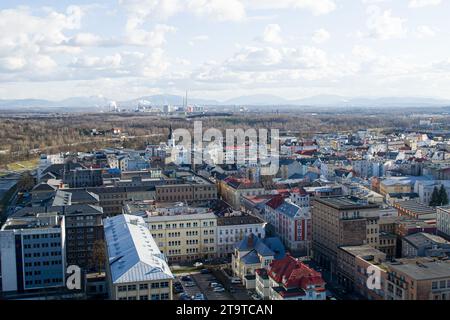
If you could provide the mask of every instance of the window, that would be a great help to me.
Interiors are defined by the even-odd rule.
[[[148,288],[148,284],[140,284],[139,287],[140,290],[147,290]]]

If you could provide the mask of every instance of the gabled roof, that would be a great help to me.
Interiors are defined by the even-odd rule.
[[[325,282],[320,273],[309,267],[300,261],[289,255],[286,255],[283,259],[279,260],[275,260],[270,264],[268,272],[269,276],[278,283],[282,284],[283,287],[288,288],[299,288],[306,289],[310,285],[322,286]]]
[[[284,197],[280,196],[282,195],[278,195],[276,196],[267,202],[266,201],[266,205],[273,209],[276,209],[283,204],[284,201]]]
[[[289,218],[294,218],[300,210],[300,207],[292,203],[285,201],[277,208],[277,211],[286,216],[291,217]]]
[[[120,215],[104,220],[105,239],[107,244],[107,250],[112,280],[113,284],[145,281],[173,279],[173,276],[168,266],[164,256],[158,248],[152,236],[143,219],[140,217],[128,215]]]
[[[37,191],[41,192],[45,191],[52,192],[57,190],[57,187],[54,186],[44,182],[37,185],[33,188],[32,192]]]

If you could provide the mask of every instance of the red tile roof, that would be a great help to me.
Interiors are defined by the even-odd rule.
[[[277,209],[284,201],[284,197],[280,195],[277,195],[265,204],[273,209]]]
[[[325,282],[322,277],[321,274],[300,261],[296,259],[290,255],[286,255],[283,259],[274,261],[270,264],[268,272],[269,276],[278,283],[282,284],[286,288],[299,288],[306,289],[308,285],[323,286]]]

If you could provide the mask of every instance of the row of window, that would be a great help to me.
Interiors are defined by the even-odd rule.
[[[43,265],[41,266],[57,265],[61,265],[62,263],[62,261],[60,260],[53,260],[49,261],[44,261],[41,263],[40,261],[32,262],[26,262],[24,263],[25,267],[37,267]]]
[[[136,291],[138,287],[138,285],[134,284],[130,285],[124,285],[118,286],[118,290],[119,292],[132,291]],[[154,289],[163,288],[168,288],[169,286],[169,282],[165,282],[157,282],[151,283],[150,288]],[[139,290],[148,290],[149,286],[147,283],[143,283],[145,284],[139,284]]]
[[[167,229],[175,229],[179,228],[181,229],[187,227],[185,228],[197,227],[199,226],[198,222],[189,222],[187,223],[182,223],[176,224],[178,223],[166,224],[165,227]],[[215,222],[213,221],[204,221],[202,225],[204,227],[213,227],[215,226]],[[154,225],[154,224],[150,226],[151,230],[162,230],[164,226],[163,224]]]
[[[25,239],[40,239],[55,238],[59,238],[60,236],[60,234],[58,233],[53,233],[51,234],[43,234],[25,235],[22,237]]]
[[[34,248],[34,249],[39,248],[45,248],[50,246],[51,247],[59,247],[61,244],[58,242],[53,242],[51,243],[41,243],[43,244],[36,243],[32,245],[30,244],[25,244],[24,247],[25,249],[29,249]]]
[[[62,252],[56,251],[53,252],[41,252],[43,253],[38,252],[32,253],[34,254],[29,253],[25,253],[24,256],[26,258],[46,256],[60,256]]]
[[[224,235],[232,234],[230,235],[241,233],[245,233],[245,234],[249,233],[253,233],[253,228],[240,228],[242,229],[238,229],[232,230],[234,229],[227,230],[229,229],[224,230],[220,230],[219,233],[221,235],[226,234]],[[256,234],[257,233],[259,232],[259,228],[255,228],[254,230]]]
[[[169,299],[169,295],[168,293],[165,293],[161,294],[152,294],[150,297],[151,300],[167,300]],[[119,300],[138,300],[136,296],[132,296],[134,297],[120,297]],[[139,298],[139,300],[149,300],[149,296],[147,295],[140,295]]]
[[[51,278],[53,279],[49,279],[39,280],[41,279],[33,280],[29,280],[25,281],[25,283],[27,286],[36,285],[48,284],[53,283],[53,284],[58,283],[62,283],[62,280],[58,278]]]

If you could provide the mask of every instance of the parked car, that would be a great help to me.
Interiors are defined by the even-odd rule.
[[[210,282],[209,285],[210,287],[214,288],[218,286],[220,286],[222,285],[217,282]]]
[[[191,280],[193,279],[189,276],[185,276],[181,277],[181,280],[185,282],[193,281]]]
[[[203,263],[201,262],[195,262],[193,266],[197,268],[204,266],[203,265]]]
[[[203,269],[199,272],[202,274],[209,274],[212,272],[208,269]]]
[[[187,287],[193,287],[197,285],[192,281],[188,281],[190,282],[186,282],[185,285]]]
[[[194,297],[193,300],[206,300],[205,296],[203,296],[205,295],[201,293],[197,293]]]
[[[225,290],[223,287],[219,286],[215,287],[214,287],[213,291],[216,292],[224,292]]]
[[[180,300],[191,300],[191,298],[188,294],[184,293],[183,292],[180,296]]]
[[[231,279],[231,283],[236,284],[240,284],[242,282],[240,278],[235,278],[237,277]]]

